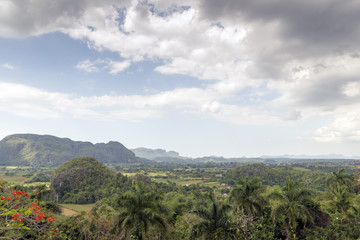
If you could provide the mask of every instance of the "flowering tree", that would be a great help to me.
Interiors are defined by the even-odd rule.
[[[10,189],[4,182],[0,182],[0,239],[16,239],[25,238],[29,239],[33,238],[48,239],[64,239],[59,234],[57,229],[52,228],[53,221],[55,221],[51,213],[47,212],[43,207],[45,203],[35,199],[31,199],[29,194],[24,191]]]

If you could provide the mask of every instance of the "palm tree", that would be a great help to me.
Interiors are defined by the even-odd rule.
[[[353,202],[354,195],[348,191],[347,187],[336,184],[336,186],[329,189],[330,191],[330,196],[331,202],[330,200],[330,205],[335,212],[339,212],[345,216],[348,214],[348,210],[352,209],[353,211],[357,212],[357,209],[354,207]]]
[[[254,221],[263,215],[264,208],[267,203],[266,199],[261,195],[265,190],[265,187],[263,186],[258,178],[254,178],[250,180],[247,178],[240,182],[238,186],[231,191],[229,200],[234,203],[235,207],[235,211],[238,217],[238,224],[244,235],[244,238],[247,239],[249,231],[249,223]]]
[[[165,219],[159,214],[161,213],[165,214],[167,211],[166,207],[160,203],[161,198],[157,193],[146,188],[143,183],[137,182],[134,187],[134,190],[123,194],[118,200],[117,204],[121,211],[116,218],[117,219],[113,229],[114,233],[120,234],[120,239],[133,239],[140,240],[145,238],[150,226],[154,226],[158,230],[160,234],[166,232],[166,224]]]
[[[229,220],[228,212],[232,208],[228,205],[224,204],[222,205],[218,202],[216,200],[213,194],[210,194],[209,197],[210,201],[210,205],[206,208],[199,208],[193,211],[191,211],[202,219],[201,223],[195,224],[192,228],[191,235],[191,239],[199,239],[200,237],[204,237],[204,239],[213,239],[211,240],[220,239],[230,239],[235,236],[235,230],[232,224]]]
[[[353,179],[351,175],[347,174],[345,169],[342,169],[337,172],[332,172],[331,176],[328,178],[326,183],[328,187],[328,188],[332,188],[336,189],[337,187],[336,185],[346,186],[349,190],[352,190],[352,185]]]
[[[295,234],[299,221],[303,222],[305,227],[306,222],[313,222],[313,214],[311,210],[308,206],[310,201],[312,202],[311,198],[312,194],[310,191],[300,186],[298,182],[290,181],[289,176],[287,178],[286,186],[282,188],[281,192],[272,193],[269,197],[273,199],[278,200],[278,204],[273,208],[271,214],[274,221],[279,221],[284,223],[286,234],[287,239],[292,239],[292,235]]]
[[[236,206],[236,210],[242,213],[248,217],[252,221],[257,217],[262,216],[264,208],[267,203],[266,199],[261,195],[265,190],[264,186],[263,186],[258,178],[254,178],[250,180],[247,177],[244,181],[240,182],[240,184],[231,191],[230,196],[230,201],[234,202]]]

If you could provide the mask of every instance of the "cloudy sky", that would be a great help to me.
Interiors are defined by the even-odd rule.
[[[208,155],[231,157],[290,154],[329,154],[360,155],[360,1],[340,0],[259,0],[255,1],[235,0],[76,0],[45,1],[0,0],[0,138],[16,133],[49,134],[83,141],[98,142],[119,141],[129,148],[144,147],[175,150],[186,156],[194,157]]]

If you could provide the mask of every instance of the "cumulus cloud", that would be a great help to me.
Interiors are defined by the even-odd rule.
[[[109,64],[111,69],[109,73],[115,75],[118,73],[123,71],[129,67],[130,67],[131,63],[130,61],[125,61],[119,62],[115,61],[111,61]]]
[[[321,142],[360,142],[360,112],[349,112],[349,113],[339,116],[333,121],[330,125],[322,127],[315,131],[313,136],[314,140]]]
[[[27,1],[17,0],[0,0],[0,36],[4,37],[21,38],[39,35],[46,33],[60,30],[72,26],[78,19],[82,17],[84,13],[90,9],[99,8],[117,3],[126,5],[128,1],[124,0],[120,1],[112,0],[104,0],[100,1],[94,0],[80,0],[76,1],[66,0],[61,0],[52,2],[40,0]]]
[[[317,1],[303,0],[286,1],[280,0],[239,1],[235,0],[195,0],[179,1],[151,0],[147,1],[85,0],[74,1],[64,0],[53,2],[38,0],[26,2],[18,0],[0,0],[0,37],[21,37],[34,36],[53,31],[60,31],[76,39],[86,41],[89,47],[98,51],[106,50],[118,53],[123,60],[119,62],[108,60],[84,60],[75,67],[85,71],[92,72],[107,70],[111,74],[116,74],[130,67],[132,63],[155,60],[162,63],[153,70],[163,74],[181,74],[191,76],[204,80],[204,88],[177,89],[148,96],[105,96],[89,98],[72,98],[66,95],[64,102],[79,103],[83,108],[76,110],[79,116],[88,114],[98,116],[125,119],[132,107],[136,111],[133,115],[139,118],[159,115],[166,109],[175,109],[187,112],[201,112],[221,120],[245,124],[262,121],[275,122],[279,119],[295,121],[321,115],[330,115],[340,120],[345,109],[357,113],[357,104],[360,100],[360,75],[358,69],[360,62],[360,31],[358,27],[360,20],[360,1],[350,1],[322,0]],[[245,106],[251,99],[251,97],[237,104],[224,104],[239,97],[244,89],[259,93],[256,106]],[[347,129],[334,125],[322,128],[315,135],[318,139],[331,133],[348,135]],[[120,108],[111,110],[102,115],[96,110],[97,103],[100,107],[105,106]]]
[[[235,105],[223,104],[219,102],[222,97],[210,89],[188,88],[180,88],[155,94],[145,96],[139,95],[129,95],[125,96],[109,95],[85,97],[86,96],[76,96],[63,93],[54,92],[50,92],[24,85],[4,82],[0,82],[0,111],[11,113],[23,117],[39,119],[54,118],[62,118],[68,115],[78,118],[90,119],[102,121],[127,120],[132,121],[139,121],[143,119],[160,117],[168,111],[177,111],[188,114],[198,114],[205,113],[212,117],[222,121],[238,124],[260,124],[265,122],[269,123],[269,119],[274,123],[279,122],[279,117],[273,115],[265,110],[260,108],[240,107]],[[213,99],[219,99],[219,101],[213,101]]]
[[[25,117],[37,119],[50,118],[57,118],[61,116],[56,110],[53,110],[53,103],[60,103],[62,99],[66,98],[66,95],[58,93],[49,93],[45,91],[38,89],[19,84],[0,82],[0,110],[2,111],[11,113],[15,115]]]

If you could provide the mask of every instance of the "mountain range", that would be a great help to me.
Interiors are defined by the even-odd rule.
[[[6,137],[0,141],[0,165],[59,165],[68,160],[79,157],[87,156],[96,158],[98,161],[109,164],[124,163],[135,163],[149,161],[135,156],[135,154],[118,142],[112,141],[108,143],[101,143],[93,144],[89,142],[75,141],[67,138],[63,138],[47,135],[23,134],[15,134]]]
[[[224,162],[253,163],[257,162],[273,164],[284,163],[315,162],[340,161],[348,159],[360,159],[359,157],[348,157],[341,155],[321,155],[317,156],[299,155],[263,156],[256,158],[248,158],[244,157],[238,158],[228,158],[212,156],[197,158],[184,157],[174,151],[168,151],[161,149],[135,148],[130,150],[120,143],[115,141],[111,141],[107,143],[94,143],[79,141],[74,141],[68,138],[60,138],[55,136],[30,134],[14,134],[6,137],[0,141],[0,165],[41,165],[54,166],[59,165],[70,159],[87,156],[96,158],[100,162],[107,164],[139,163],[160,162],[192,163],[211,162]]]
[[[159,162],[179,162],[188,161],[192,160],[192,158],[188,158],[186,157],[180,156],[178,152],[172,151],[167,151],[163,149],[152,149],[141,147],[139,148],[131,149],[135,154],[137,157],[148,159]]]

